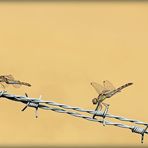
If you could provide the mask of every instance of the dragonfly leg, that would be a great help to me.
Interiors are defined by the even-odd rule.
[[[102,105],[101,102],[98,108],[98,110],[100,110],[101,112],[102,108]]]
[[[29,94],[25,93],[25,96],[28,97],[28,95]]]
[[[102,103],[105,107],[109,107],[110,104],[109,104],[102,102]]]

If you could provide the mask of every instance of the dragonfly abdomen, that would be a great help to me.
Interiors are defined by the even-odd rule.
[[[22,85],[25,85],[31,87],[31,84],[30,84],[26,82],[21,82]]]
[[[30,87],[32,85],[26,82],[16,81],[8,81],[5,83],[10,84],[23,85],[29,86]]]
[[[118,92],[127,87],[133,84],[134,83],[125,83],[127,84],[123,85],[115,90],[117,90],[117,92]]]
[[[127,84],[120,86],[122,87],[119,87],[116,89],[105,94],[106,97],[109,98],[113,96],[115,94],[119,92],[123,89],[133,84],[134,83],[125,83]]]

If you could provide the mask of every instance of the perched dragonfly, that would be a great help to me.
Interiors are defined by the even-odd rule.
[[[112,84],[112,83],[107,80],[105,80],[104,82],[103,80],[103,85],[101,85],[95,82],[91,82],[91,84],[93,87],[97,92],[99,94],[97,98],[92,99],[92,103],[95,104],[97,104],[95,111],[99,110],[98,109],[99,107],[101,111],[102,107],[103,104],[106,108],[107,107],[110,105],[103,102],[106,98],[109,98],[116,94],[116,93],[121,92],[121,90],[133,84],[134,83],[127,83],[121,86],[122,87],[115,88]],[[94,119],[96,115],[94,113],[93,117]]]
[[[23,85],[31,87],[30,86],[32,85],[26,82],[22,82],[18,80],[15,80],[13,76],[11,75],[0,75],[0,83],[3,88],[4,88],[8,85],[7,84],[9,85],[10,84],[17,88]]]

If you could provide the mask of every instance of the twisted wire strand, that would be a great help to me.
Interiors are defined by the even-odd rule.
[[[97,116],[101,116],[101,117],[103,116],[103,112],[101,111],[97,111],[85,109],[77,107],[75,107],[63,104],[58,103],[51,101],[46,101],[39,99],[35,98],[31,98],[24,96],[20,96],[9,94],[5,91],[4,92],[2,91],[3,93],[0,92],[0,97],[2,97],[15,101],[19,101],[23,103],[26,103],[27,105],[28,101],[31,101],[33,103],[44,103],[49,105],[56,106],[66,109],[70,109],[81,112],[85,112],[91,114],[96,114]],[[130,122],[137,124],[146,125],[148,125],[148,123],[143,122],[138,120],[133,119],[129,119],[124,117],[110,114],[107,113],[105,116],[105,117],[118,119],[118,120]]]
[[[61,107],[61,108],[74,110],[80,112],[85,112],[93,115],[94,114],[98,115],[96,116],[100,116],[102,117],[104,112],[100,111],[97,111],[85,109],[77,107],[75,107],[63,104],[58,103],[51,101],[46,101],[36,98],[31,98],[24,96],[20,96],[9,94],[5,91],[3,92],[2,90],[0,93],[0,97],[2,97],[15,101],[19,101],[23,103],[27,104],[28,102],[29,101],[33,103],[44,103],[49,105]],[[146,125],[148,125],[148,123],[143,122],[138,120],[126,118],[125,117],[109,114],[107,113],[105,116],[105,117],[118,119],[118,120],[130,122],[137,124]]]
[[[38,108],[46,110],[49,110],[60,113],[65,113],[70,115],[76,117],[82,118],[87,120],[101,123],[107,125],[111,125],[123,128],[131,129],[130,130],[135,133],[140,134],[142,135],[141,142],[143,143],[144,134],[148,134],[147,127],[148,129],[148,123],[145,123],[138,120],[125,118],[120,116],[113,115],[106,113],[108,114],[104,114],[104,112],[98,111],[89,110],[76,107],[69,106],[64,104],[61,104],[50,101],[45,101],[41,99],[34,98],[30,98],[26,96],[23,96],[10,94],[5,91],[0,91],[0,97],[1,97],[14,101],[21,102],[25,104],[28,104],[29,107]],[[92,116],[88,116],[75,112],[64,110],[67,109],[69,109],[74,110],[80,112],[85,112],[91,114],[96,114],[97,116],[113,118],[123,121],[131,122],[137,124],[145,125],[146,127],[147,128],[143,128],[136,126],[131,126],[119,123],[107,121],[105,120],[101,120],[94,118],[93,120]],[[46,106],[48,105],[57,106],[61,108]],[[30,102],[29,104],[27,103]],[[63,108],[65,109],[61,109],[62,108]]]
[[[103,112],[98,110],[98,111],[84,109],[82,108],[74,107],[63,104],[55,103],[57,102],[48,101],[45,103],[53,106],[58,106],[65,109],[70,109],[75,110],[81,112],[85,112],[91,114],[96,114],[96,116],[100,116],[103,117]],[[136,124],[147,125],[148,123],[144,123],[144,122],[138,120],[132,119],[128,118],[130,119],[124,117],[110,114],[108,114],[108,113],[104,116],[110,118],[114,118],[118,120],[123,121],[131,122]]]

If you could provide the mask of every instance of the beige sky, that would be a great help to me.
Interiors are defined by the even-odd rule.
[[[45,100],[51,100],[57,102],[85,108],[94,109],[94,107],[91,103],[91,99],[98,95],[90,85],[91,80],[100,83],[104,80],[108,79],[117,87],[128,82],[132,82],[135,84],[128,88],[121,93],[106,101],[110,106],[109,113],[137,119],[147,122],[147,116],[148,112],[147,108],[148,98],[147,88],[148,84],[148,67],[147,69],[148,57],[148,3],[121,3],[123,2],[105,3],[101,2],[95,3],[71,3],[58,2],[30,3],[17,3],[0,3],[0,60],[1,74],[13,74],[18,79],[32,83],[32,88],[23,87],[18,90],[10,86],[7,89],[9,93],[20,94],[28,93],[30,97],[37,97],[41,94]],[[100,124],[95,123],[65,115],[49,111],[39,111],[39,118],[35,120],[33,109],[29,108],[24,112],[19,111],[23,108],[23,104],[2,100],[0,109],[1,123],[0,130],[1,132],[0,145],[40,145],[131,145],[140,144],[140,135],[134,134],[129,130],[111,126],[104,127]],[[148,137],[146,134],[143,146],[148,144]]]

